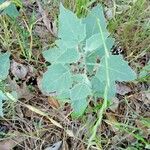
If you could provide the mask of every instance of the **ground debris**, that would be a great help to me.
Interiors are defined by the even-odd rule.
[[[62,143],[62,141],[60,141],[53,144],[53,145],[44,149],[45,150],[60,150]]]
[[[29,69],[28,67],[22,64],[17,62],[14,60],[12,60],[11,67],[11,71],[13,75],[17,78],[21,79],[25,79],[26,75],[27,76]]]
[[[118,83],[117,85],[116,83],[116,93],[122,95],[124,95],[130,93],[132,91],[130,87],[122,83]]]

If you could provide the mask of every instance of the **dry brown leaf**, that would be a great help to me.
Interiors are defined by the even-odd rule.
[[[114,132],[118,132],[120,130],[114,126],[118,123],[118,122],[114,114],[112,113],[106,113],[107,119],[108,120],[105,120],[106,123],[111,126],[111,127]]]
[[[23,137],[17,136],[13,139],[8,140],[4,140],[0,141],[0,150],[10,150],[14,148],[15,146],[23,141],[24,141],[25,138]]]
[[[12,78],[8,78],[9,85],[12,91],[16,91],[17,93],[18,99],[21,98],[25,98],[23,99],[29,100],[35,96],[29,91],[25,82],[24,82],[22,87],[19,86],[16,81],[11,79]]]
[[[107,19],[107,20],[111,20],[114,16],[113,8],[105,8],[105,15]]]
[[[31,1],[27,0],[23,0],[22,2],[25,7],[26,5],[26,7],[32,4]]]
[[[11,71],[12,73],[16,78],[23,79],[25,78],[28,72],[28,67],[15,61],[16,60],[12,60],[11,67]]]
[[[85,148],[83,143],[81,143],[80,146],[79,150],[86,150],[86,148]]]
[[[58,99],[57,101],[54,97],[50,97],[49,95],[48,100],[48,101],[50,105],[52,108],[56,108],[56,109],[60,107],[60,105],[58,101]]]
[[[45,10],[44,11],[39,0],[36,0],[37,4],[39,8],[39,11],[42,17],[43,21],[43,22],[49,32],[50,32],[55,38],[57,34],[56,31],[56,27],[54,23],[48,18],[46,13]]]
[[[121,94],[119,95],[123,95],[127,94],[132,91],[130,87],[120,83],[118,84],[116,84],[116,93]]]

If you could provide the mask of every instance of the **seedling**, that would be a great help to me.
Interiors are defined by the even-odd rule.
[[[136,79],[136,75],[134,71],[130,68],[128,64],[121,55],[112,55],[110,51],[114,43],[114,39],[110,35],[110,34],[107,30],[107,23],[101,6],[97,6],[92,9],[89,13],[86,18],[80,19],[72,12],[63,7],[62,3],[60,6],[60,12],[58,20],[58,35],[59,39],[55,41],[56,46],[42,53],[46,61],[50,62],[52,64],[48,68],[48,70],[43,74],[41,90],[46,93],[55,95],[60,101],[68,101],[71,103],[73,110],[73,116],[78,117],[82,115],[88,105],[88,97],[94,97],[99,96],[103,97],[107,106],[107,101],[114,97],[116,89],[115,88],[115,81],[130,81]]]

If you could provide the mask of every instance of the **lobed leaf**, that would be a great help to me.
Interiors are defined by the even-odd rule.
[[[86,44],[85,48],[84,48],[87,53],[88,51],[91,52],[94,50],[96,50],[98,48],[103,46],[102,40],[100,34],[98,33],[93,35],[88,39],[86,40]],[[109,35],[108,32],[104,32],[104,36],[105,40],[107,39]]]
[[[108,71],[109,75],[109,79],[112,81],[131,81],[136,79],[136,74],[131,68],[126,61],[124,61],[122,56],[120,55],[111,55],[109,56],[111,57],[107,58],[108,64],[106,64],[105,58],[102,59],[98,70],[96,74],[96,76],[101,82],[105,82],[107,79],[106,70]],[[105,67],[106,66],[108,67]]]
[[[16,18],[19,14],[19,13],[15,5],[16,4],[13,4],[12,2],[5,8],[4,9],[2,12],[2,14],[5,14],[13,18]],[[0,0],[0,5],[4,3],[6,1],[4,0]]]
[[[91,94],[91,88],[88,86],[90,85],[88,85],[83,82],[81,83],[79,83],[74,86],[71,90],[71,97],[72,101],[74,99],[80,99],[85,98],[89,95]]]
[[[74,111],[73,116],[77,117],[81,116],[84,112],[87,106],[87,102],[86,99],[89,94],[90,96],[92,92],[91,87],[88,87],[90,86],[83,82],[81,83],[79,83],[74,86],[71,90],[71,93],[70,94],[72,106]]]
[[[135,80],[136,78],[136,74],[130,67],[127,62],[123,60],[123,57],[118,55],[119,56],[112,55],[111,54],[109,58],[107,58],[108,64],[106,64],[106,60],[105,62],[106,57],[105,57],[102,59],[95,77],[94,76],[91,82],[92,82],[92,86],[93,90],[97,93],[99,93],[98,96],[104,97],[104,91],[106,84],[106,83],[109,79],[109,84],[108,89],[107,98],[110,99],[114,97],[116,92],[116,86],[115,81],[128,81]],[[106,71],[107,70],[109,75],[107,78]]]
[[[62,39],[64,41],[68,41],[70,45],[71,42],[72,47],[76,46],[85,39],[86,35],[86,29],[84,23],[83,25],[81,19],[77,18],[77,16],[72,12],[64,8],[64,7],[61,3],[60,5],[60,13],[58,21],[59,22],[58,37]]]
[[[66,66],[61,65],[63,64],[54,64],[50,66],[49,66],[47,71],[44,74],[42,80],[42,90],[48,93],[55,93],[56,91],[57,95],[64,93],[64,91],[69,90],[69,89],[72,85],[72,81],[71,74],[68,67]]]
[[[79,60],[80,56],[76,48],[67,48],[65,44],[64,46],[64,42],[60,40],[58,44],[58,41],[56,42],[58,47],[55,47],[43,52],[43,55],[45,59],[49,62],[54,63],[71,63],[75,62]]]
[[[98,5],[99,6],[94,7],[89,13],[87,17],[84,19],[83,18],[83,23],[86,24],[86,38],[89,38],[93,35],[97,33],[99,33],[99,28],[97,20],[97,17],[100,21],[99,22],[102,28],[103,32],[107,33],[108,32],[106,28],[107,26],[106,19],[105,19],[102,6]]]
[[[87,99],[85,98],[81,99],[75,99],[77,100],[73,99],[71,102],[72,105],[71,105],[73,109],[72,117],[77,118],[81,116],[82,116],[85,111],[86,107],[88,106]]]
[[[88,16],[82,20],[76,17],[74,13],[64,8],[62,4],[60,6],[60,13],[58,21],[59,25],[58,36],[60,39],[56,41],[56,47],[52,48],[47,51],[43,52],[43,55],[47,62],[48,60],[52,65],[48,67],[48,70],[44,73],[42,81],[42,90],[48,93],[56,93],[58,99],[71,102],[73,110],[73,116],[77,117],[81,116],[84,112],[88,104],[87,100],[88,96],[97,96],[104,97],[104,90],[107,84],[108,89],[107,94],[108,100],[115,96],[116,90],[115,81],[128,81],[136,79],[136,75],[132,69],[129,66],[127,62],[123,60],[122,56],[116,56],[110,55],[110,51],[114,43],[114,39],[110,37],[106,27],[107,27],[106,19],[105,19],[102,7],[100,6],[94,7],[90,12]],[[70,66],[73,67],[78,67],[78,70],[82,69],[86,69],[84,73],[81,71],[80,73],[76,74],[71,70]],[[93,76],[95,73],[96,72],[96,76]],[[107,55],[104,53],[108,52]],[[99,64],[98,59],[100,62]]]
[[[86,74],[76,74],[72,76],[72,77],[74,84],[83,83],[83,82],[89,86],[90,88],[91,86],[91,84]]]
[[[104,97],[104,89],[105,91],[106,82],[102,82],[95,76],[94,76],[91,81],[92,85],[92,90],[94,91],[94,95],[97,97]],[[114,81],[112,81],[111,83],[110,81],[110,86],[108,87],[108,91],[107,96],[108,100],[109,100],[114,97],[115,97],[116,91],[116,85]]]
[[[90,74],[93,72],[94,66],[95,68],[97,58],[99,58],[99,59],[103,57],[105,53],[104,48],[104,47],[102,44],[101,47],[100,47],[95,50],[91,52],[88,52],[86,55],[86,62],[87,70]],[[113,38],[109,37],[108,37],[105,42],[107,46],[108,51],[110,51],[114,44],[114,40],[115,41]]]

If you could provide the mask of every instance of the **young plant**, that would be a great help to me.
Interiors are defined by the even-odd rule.
[[[136,75],[132,69],[131,69],[126,61],[124,61],[122,55],[111,55],[110,51],[114,43],[114,39],[112,38],[107,30],[107,23],[101,6],[97,6],[92,9],[89,13],[86,18],[80,19],[72,12],[64,8],[62,4],[60,4],[60,12],[58,20],[58,35],[59,39],[55,41],[56,46],[48,50],[43,52],[43,55],[46,60],[51,63],[47,70],[43,75],[41,84],[41,88],[42,92],[50,95],[54,95],[61,101],[69,101],[73,109],[73,116],[77,117],[81,116],[84,112],[88,104],[89,97],[103,97],[105,105],[102,108],[102,112],[107,106],[107,101],[115,96],[115,81],[130,81],[136,79]]]

